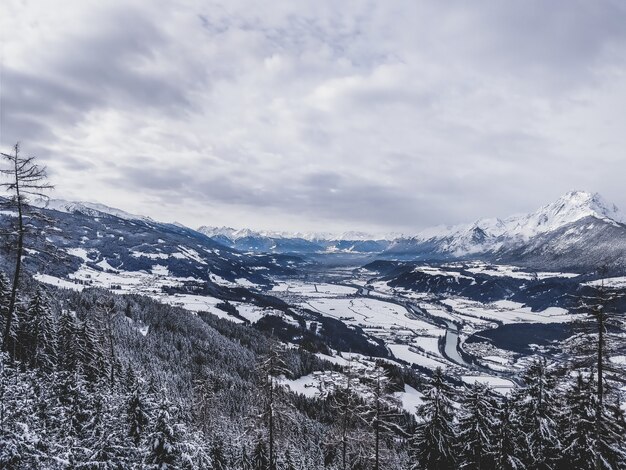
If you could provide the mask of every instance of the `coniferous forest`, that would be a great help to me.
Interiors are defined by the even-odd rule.
[[[359,371],[325,362],[303,349],[287,348],[267,334],[207,314],[193,315],[140,296],[117,296],[101,289],[74,291],[46,288],[29,281],[20,292],[8,344],[2,354],[0,428],[0,467],[5,468],[46,468],[265,469],[563,469],[626,469],[626,418],[610,381],[600,393],[594,367],[573,369],[544,360],[532,361],[523,376],[523,384],[506,397],[481,384],[465,386],[447,380],[439,369],[427,377],[380,362],[376,368]],[[281,376],[296,378],[324,368],[342,371],[344,379],[330,393],[311,399],[287,391],[277,379]],[[406,382],[423,392],[423,403],[414,414],[400,412],[392,396]],[[10,291],[9,279],[0,276],[0,295],[4,327]],[[584,360],[590,339],[580,333],[571,357]],[[144,336],[137,325],[145,325],[150,332]]]

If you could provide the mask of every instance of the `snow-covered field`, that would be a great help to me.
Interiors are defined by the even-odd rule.
[[[557,307],[551,307],[539,312],[532,312],[530,307],[525,307],[523,304],[506,300],[502,300],[487,304],[462,298],[448,298],[440,302],[451,307],[452,307],[454,312],[462,316],[489,321],[489,320],[500,321],[504,323],[561,323],[573,321],[574,316],[565,309]]]

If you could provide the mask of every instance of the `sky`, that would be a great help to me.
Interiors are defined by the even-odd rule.
[[[63,8],[53,1],[3,0],[0,4],[0,148],[7,153],[18,140],[25,155],[33,155],[47,167],[55,198],[98,202],[165,221],[177,221],[192,227],[207,225],[283,230],[414,232],[426,227],[532,211],[572,189],[596,191],[626,211],[626,3],[621,0],[479,1],[398,0],[202,1],[63,0]]]

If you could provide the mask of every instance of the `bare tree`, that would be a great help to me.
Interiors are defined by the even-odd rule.
[[[24,239],[27,228],[24,221],[29,199],[31,197],[47,199],[45,192],[54,188],[47,181],[47,175],[46,168],[35,163],[35,157],[21,157],[19,143],[15,143],[12,154],[1,153],[2,157],[8,162],[8,167],[0,170],[0,174],[5,175],[8,181],[0,183],[0,186],[10,195],[4,204],[15,209],[17,213],[16,225],[10,234],[16,237],[15,249],[16,253],[15,267],[6,321],[4,327],[2,350],[8,352],[10,339],[11,325],[15,309],[21,271],[21,266],[24,249]]]

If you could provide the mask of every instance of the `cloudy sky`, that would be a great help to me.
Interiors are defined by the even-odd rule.
[[[479,1],[345,1],[327,0],[279,1],[62,1],[2,0],[0,10],[2,52],[0,145],[5,152],[19,139],[24,152],[45,161],[59,198],[96,201],[166,221],[176,220],[194,227],[203,224],[274,229],[400,231],[408,233],[427,226],[530,211],[572,189],[596,191],[626,210],[626,3],[621,0]]]

